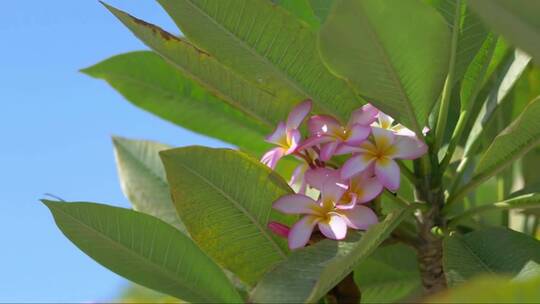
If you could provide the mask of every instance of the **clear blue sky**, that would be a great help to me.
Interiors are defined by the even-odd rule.
[[[196,135],[159,119],[131,105],[104,83],[79,74],[77,70],[116,54],[145,48],[95,0],[57,0],[53,1],[2,1],[0,12],[0,271],[0,302],[92,302],[113,299],[127,282],[91,260],[67,240],[56,227],[49,212],[38,200],[46,193],[52,193],[68,201],[84,200],[129,207],[120,189],[115,168],[110,135],[119,135],[131,138],[152,139],[178,146],[197,144],[211,146],[224,146],[220,142]],[[179,32],[154,0],[110,0],[109,3],[177,33]]]

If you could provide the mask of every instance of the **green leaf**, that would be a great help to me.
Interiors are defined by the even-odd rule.
[[[464,235],[459,235],[455,234],[444,239],[443,250],[443,262],[445,271],[449,285],[455,285],[478,275],[487,273],[488,274],[494,273],[512,275],[518,274],[528,262],[533,261],[540,264],[540,241],[536,240],[528,235],[504,228],[489,228],[480,230]]]
[[[538,18],[538,12],[540,12],[540,2],[528,0],[516,0],[512,1],[498,0],[475,0],[469,2],[472,8],[483,20],[488,25],[495,31],[501,34],[507,39],[533,56],[537,61],[540,60],[540,18]]]
[[[451,223],[455,224],[462,220],[474,215],[485,212],[496,210],[523,209],[531,209],[540,208],[540,193],[530,193],[523,195],[519,196],[506,200],[498,202],[473,207],[460,214],[452,215],[454,214],[448,214],[448,218],[453,218]]]
[[[331,74],[322,63],[317,51],[315,33],[308,26],[279,7],[266,0],[209,1],[201,0],[158,0],[190,41],[215,56],[220,62],[273,93],[281,100],[294,103],[306,98],[312,99],[318,110],[333,114],[343,119],[347,119],[352,111],[364,103],[344,81]]]
[[[540,144],[540,110],[540,98],[539,96],[526,107],[521,115],[509,126],[500,133],[484,153],[481,158],[473,178],[474,182],[480,182],[488,179],[519,159],[531,149]]]
[[[365,234],[351,233],[347,240],[343,241],[324,240],[313,245],[293,252],[287,260],[277,265],[273,270],[266,274],[258,284],[252,294],[252,301],[260,303],[312,303],[317,301],[351,272],[358,263],[369,256],[390,234],[404,218],[410,214],[407,209],[401,209],[387,216],[385,220],[369,229]]]
[[[480,90],[486,79],[487,71],[495,50],[498,38],[494,35],[490,33],[487,38],[486,38],[478,52],[468,67],[463,76],[460,94],[461,106],[463,110],[468,108],[475,100]]]
[[[282,99],[270,91],[264,89],[248,81],[219,62],[213,56],[182,39],[174,36],[153,25],[138,19],[110,6],[106,5],[109,10],[144,43],[183,72],[183,75],[193,80],[218,97],[226,101],[232,106],[242,111],[247,115],[271,128],[286,117],[288,112],[300,99]]]
[[[522,74],[526,68],[530,60],[529,56],[520,51],[516,51],[502,64],[504,64],[500,69],[500,71],[492,85],[489,94],[484,102],[466,142],[464,154],[467,156],[481,136],[496,109],[502,102]]]
[[[425,303],[536,303],[540,302],[540,276],[523,280],[512,280],[503,276],[484,276],[475,279],[454,289],[447,290],[426,299]]]
[[[328,15],[329,14],[335,0],[308,0],[312,9],[314,14],[316,15],[322,25],[325,22]]]
[[[163,166],[159,157],[159,151],[170,149],[169,146],[155,142],[131,140],[119,137],[113,137],[114,150],[118,172],[123,193],[130,201],[135,210],[154,216],[168,223],[188,235],[185,226],[181,221],[177,213],[170,197],[170,193]]]
[[[307,23],[311,28],[316,29],[320,26],[320,21],[313,11],[309,0],[272,0],[272,2],[279,5],[301,20]]]
[[[422,287],[418,265],[416,251],[412,248],[406,245],[398,243],[391,245],[380,247],[372,254],[367,258],[359,263],[354,272],[354,279],[360,288],[361,292],[361,303],[389,303],[402,301],[419,291]]]
[[[292,192],[286,182],[264,165],[240,152],[227,149],[214,149],[202,147],[188,147],[161,152],[171,190],[174,203],[178,212],[192,237],[200,247],[225,268],[236,274],[248,284],[254,283],[268,270],[280,261],[284,260],[288,252],[285,240],[275,236],[266,226],[270,219],[289,224],[292,219],[272,210],[272,203],[280,197]]]
[[[208,257],[186,236],[173,227],[160,220],[149,215],[126,209],[92,203],[64,203],[44,200],[43,202],[51,211],[59,228],[76,246],[102,265],[134,282],[187,301],[196,302],[222,302],[237,303],[243,301],[221,269]]]
[[[460,80],[464,75],[468,67],[481,48],[488,36],[488,31],[475,13],[470,10],[465,0],[436,0],[433,5],[441,14],[445,19],[451,31],[457,34],[454,77],[454,81]]]
[[[369,101],[419,134],[441,92],[448,68],[450,44],[450,33],[444,20],[437,11],[421,1],[409,0],[396,1],[386,0],[339,0],[335,5],[325,24],[320,28],[320,52],[325,62],[333,72],[350,81],[360,94],[367,97]]]
[[[91,76],[105,80],[128,100],[137,106],[169,121],[193,131],[231,143],[247,151],[259,153],[268,148],[262,139],[273,130],[272,129],[221,100],[215,97],[194,81],[186,77],[178,70],[154,53],[145,51],[124,54],[113,57],[82,71]]]

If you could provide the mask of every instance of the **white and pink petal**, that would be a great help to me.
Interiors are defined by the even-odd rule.
[[[315,226],[319,221],[318,217],[312,215],[308,215],[303,217],[297,222],[292,226],[288,234],[288,244],[290,249],[296,249],[304,247],[308,243],[312,233]]]
[[[373,210],[365,206],[360,205],[356,205],[353,209],[340,210],[338,211],[343,217],[346,221],[347,225],[353,229],[366,230],[371,226],[379,222],[377,216],[373,211]]]
[[[398,164],[394,160],[387,158],[378,159],[375,163],[375,174],[382,185],[389,190],[394,192],[398,190],[400,183],[400,170]]]
[[[273,208],[283,213],[288,214],[319,214],[320,207],[318,203],[311,198],[305,195],[301,194],[290,194],[281,197],[273,203]]]
[[[292,129],[297,129],[311,110],[312,106],[312,102],[309,99],[299,104],[292,109],[288,116],[286,125],[287,129],[291,130]]]
[[[347,232],[347,224],[346,219],[335,213],[330,215],[328,221],[319,221],[318,226],[319,229],[323,235],[330,239],[338,240],[345,239]]]

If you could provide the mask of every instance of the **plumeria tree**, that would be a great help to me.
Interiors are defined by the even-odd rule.
[[[430,302],[540,302],[540,244],[538,237],[540,201],[540,70],[533,65],[540,60],[540,2],[525,0],[325,0],[157,0],[179,27],[183,36],[174,35],[106,4],[106,8],[151,50],[118,55],[82,71],[88,75],[103,79],[136,106],[192,131],[227,142],[239,149],[215,149],[197,146],[174,148],[160,143],[114,137],[113,142],[122,189],[133,205],[133,210],[93,203],[44,201],[62,232],[78,247],[102,265],[136,283],[187,302],[280,303],[321,302],[329,303],[425,301]]]

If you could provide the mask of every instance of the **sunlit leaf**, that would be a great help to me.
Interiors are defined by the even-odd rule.
[[[540,276],[535,277],[524,280],[511,280],[510,278],[502,276],[483,276],[474,279],[459,287],[447,290],[426,299],[424,303],[536,303],[540,302]]]
[[[407,209],[400,209],[389,215],[385,220],[369,229],[366,233],[361,236],[357,233],[353,234],[345,241],[324,240],[311,246],[295,251],[283,262],[279,264],[271,271],[263,277],[256,287],[252,294],[252,301],[259,303],[312,303],[317,301],[339,282],[349,274],[359,262],[366,258],[379,246],[409,213]]]
[[[123,193],[130,201],[134,209],[141,212],[149,214],[162,220],[177,228],[181,231],[187,234],[186,228],[181,221],[171,200],[169,188],[167,183],[163,166],[159,157],[159,151],[170,149],[169,146],[155,142],[131,140],[118,137],[113,137],[114,150],[116,159],[117,168]]]
[[[208,1],[200,0],[158,0],[190,41],[214,56],[223,64],[276,95],[279,99],[290,103],[310,97],[318,110],[347,119],[351,111],[360,106],[363,102],[344,81],[331,74],[322,63],[316,47],[316,35],[311,28],[281,8],[267,0]]]
[[[83,70],[83,72],[97,78],[104,79],[130,102],[158,116],[190,130],[231,143],[247,151],[259,153],[268,148],[262,139],[273,130],[270,126],[264,125],[252,117],[235,108],[211,94],[196,82],[184,76],[182,72],[171,65],[153,52],[133,52],[115,56],[89,68]]]
[[[322,57],[333,72],[350,81],[360,94],[366,96],[368,100],[418,133],[426,125],[429,114],[440,94],[447,73],[450,47],[450,33],[444,19],[431,7],[421,1],[409,0],[396,1],[382,0],[341,0],[336,2],[332,11],[320,32],[320,49]]]
[[[201,248],[225,268],[231,271],[248,284],[254,283],[268,270],[280,261],[284,260],[288,252],[285,240],[276,236],[266,227],[270,218],[289,225],[291,219],[280,214],[271,208],[273,202],[283,195],[288,194],[292,191],[283,179],[259,162],[238,151],[226,149],[215,149],[200,147],[185,147],[161,152],[171,190],[174,203],[178,212],[192,237]]]
[[[271,128],[286,117],[288,112],[301,98],[283,100],[277,97],[274,93],[264,89],[248,81],[220,63],[211,55],[183,39],[172,35],[155,26],[138,19],[110,6],[105,6],[142,41],[157,53],[166,59],[183,72],[183,75],[195,81],[207,90],[227,102],[234,107],[242,111],[254,119],[259,121]]]
[[[126,209],[93,203],[64,203],[43,200],[44,204],[50,209],[59,228],[80,249],[102,265],[136,283],[190,302],[224,302],[237,303],[243,301],[221,269],[195,245],[193,241],[173,227],[158,219],[146,214]]]

